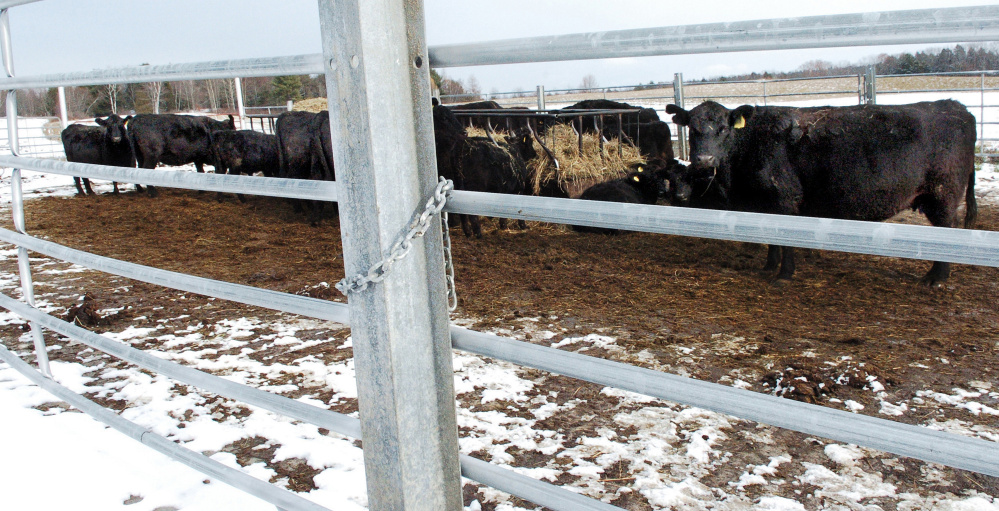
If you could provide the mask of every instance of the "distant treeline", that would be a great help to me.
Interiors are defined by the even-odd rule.
[[[816,60],[807,62],[794,71],[784,72],[755,72],[747,74],[702,79],[701,82],[803,78],[863,74],[871,64],[875,64],[877,75],[896,75],[930,73],[999,70],[999,53],[994,49],[986,47],[976,47],[966,48],[960,44],[952,48],[891,55],[883,54],[871,62],[834,64],[828,61]],[[641,89],[669,86],[672,82],[662,82],[657,84],[642,85]]]

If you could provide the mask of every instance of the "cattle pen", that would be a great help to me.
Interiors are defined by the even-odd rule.
[[[318,2],[324,49],[322,55],[148,66],[83,73],[20,77],[13,73],[8,11],[27,1],[1,1],[0,23],[6,78],[0,79],[7,94],[8,134],[12,156],[0,156],[0,165],[13,169],[11,206],[15,231],[0,229],[0,240],[17,246],[23,302],[0,295],[0,305],[30,322],[37,370],[0,346],[2,360],[63,400],[149,446],[285,510],[324,508],[309,500],[192,451],[82,397],[52,379],[46,353],[46,330],[177,380],[362,441],[370,509],[461,510],[461,476],[554,510],[619,509],[613,505],[459,453],[451,350],[462,351],[804,433],[998,477],[999,443],[804,403],[470,330],[449,322],[446,258],[441,225],[434,213],[469,214],[697,237],[999,267],[999,232],[637,205],[596,204],[567,199],[500,195],[447,189],[437,178],[429,103],[429,68],[656,55],[879,44],[999,41],[999,7],[955,8],[733,23],[603,33],[599,40],[581,34],[428,48],[423,39],[423,14],[420,2]],[[22,156],[19,150],[16,90],[27,88],[312,73],[326,74],[331,123],[339,180],[326,182],[95,166]],[[346,276],[360,276],[348,291],[348,304],[234,284],[103,257],[27,235],[20,170],[187,189],[336,202],[340,208]],[[29,250],[99,271],[165,287],[351,326],[361,414],[360,419],[168,362],[35,309]]]

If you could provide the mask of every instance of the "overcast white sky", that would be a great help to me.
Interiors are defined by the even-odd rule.
[[[16,74],[21,76],[142,64],[161,64],[316,53],[321,52],[316,0],[49,0],[12,8],[10,14]],[[661,0],[505,0],[501,1],[449,0],[425,0],[427,38],[430,45],[487,41],[523,37],[663,26],[848,13],[989,4],[996,2],[968,0],[841,0],[835,2],[807,0],[700,0],[692,3]],[[484,92],[532,90],[539,84],[550,90],[578,86],[585,75],[593,74],[599,86],[627,85],[672,80],[675,72],[682,72],[687,80],[755,71],[787,71],[815,58],[835,62],[855,62],[873,58],[878,54],[917,50],[921,47],[848,48],[613,59],[595,61],[508,65],[442,70],[449,77],[466,79],[473,74]]]

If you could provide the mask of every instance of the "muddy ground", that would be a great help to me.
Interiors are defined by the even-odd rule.
[[[598,333],[617,338],[618,351],[592,349],[585,352],[731,386],[736,381],[752,390],[843,409],[845,402],[860,403],[864,413],[877,416],[881,402],[912,402],[907,413],[892,419],[915,424],[942,423],[954,419],[995,432],[996,415],[976,414],[917,398],[927,391],[949,394],[975,380],[993,391],[976,399],[984,405],[999,409],[999,269],[955,264],[951,278],[942,288],[928,288],[917,284],[929,262],[830,252],[800,251],[795,281],[777,284],[761,273],[766,247],[750,244],[640,233],[611,236],[575,233],[562,226],[532,223],[527,231],[499,230],[495,222],[487,222],[483,239],[466,239],[457,228],[452,228],[460,319],[477,329],[510,329],[514,337],[542,342],[521,318],[542,318],[545,328],[565,336]],[[343,301],[319,282],[333,283],[343,277],[339,227],[334,217],[313,228],[283,200],[251,197],[245,205],[230,197],[219,203],[214,194],[164,189],[156,200],[137,193],[30,200],[27,210],[27,232],[65,245],[132,262],[253,286]],[[193,312],[173,292],[135,281],[121,293],[122,279],[91,271],[64,277],[37,275],[40,286],[71,286],[47,300],[71,307],[87,292],[101,309],[124,308],[104,329],[144,315],[150,323],[189,314],[206,324],[230,317],[275,315],[268,311],[221,301]],[[940,482],[932,487],[925,484],[926,463],[877,453],[868,461],[870,471],[880,472],[903,493],[933,491],[959,494],[970,489],[999,497],[998,479],[937,467]],[[619,428],[601,412],[614,407],[615,398],[600,393],[600,387],[538,372],[533,377],[588,403],[546,421],[571,439],[603,427]],[[731,457],[700,480],[728,489],[748,464],[767,463],[755,426],[740,424],[720,448]],[[798,460],[830,463],[822,454],[823,441],[775,429],[770,434]],[[999,209],[982,204],[978,229],[999,230]],[[825,505],[788,484],[781,492],[814,510]],[[4,344],[21,352],[30,348],[17,340],[22,333],[8,326],[1,331]],[[638,491],[614,503],[628,509],[650,509]],[[517,462],[524,466],[541,466],[536,453],[522,453]],[[297,489],[307,489],[311,483],[308,472],[290,478]],[[625,464],[609,484],[628,485],[628,468]],[[883,384],[885,394],[879,396],[867,386],[873,376]],[[70,343],[52,357],[76,360]],[[466,501],[482,494],[472,485],[466,488]],[[895,221],[925,223],[908,213]],[[4,270],[16,274],[16,263],[7,259]],[[338,407],[341,412],[354,411],[356,404]],[[896,509],[887,498],[881,508]],[[793,388],[783,383],[798,378]],[[510,408],[529,404],[503,403]]]

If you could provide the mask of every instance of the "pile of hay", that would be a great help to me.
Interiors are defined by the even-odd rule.
[[[538,153],[538,157],[527,162],[532,180],[528,184],[533,194],[538,194],[540,190],[556,185],[571,197],[577,196],[587,187],[595,183],[625,176],[630,167],[646,162],[637,149],[628,143],[619,144],[616,138],[604,143],[601,156],[600,142],[596,134],[583,134],[583,153],[579,151],[578,136],[574,129],[567,125],[555,125],[542,138],[560,164],[558,170],[547,153],[535,142],[535,147]]]
[[[327,98],[310,98],[301,101],[295,102],[292,108],[293,111],[304,111],[318,113],[328,109]]]

